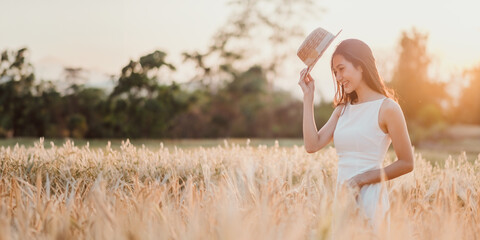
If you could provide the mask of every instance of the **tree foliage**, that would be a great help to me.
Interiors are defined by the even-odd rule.
[[[453,115],[455,122],[465,123],[470,124],[480,124],[480,69],[480,65],[467,70],[463,73],[468,77],[468,84],[462,91],[458,104],[453,111],[455,115]]]
[[[390,84],[395,90],[399,97],[399,102],[404,112],[405,116],[409,122],[413,121],[425,127],[433,124],[437,122],[444,121],[446,109],[442,109],[442,101],[448,100],[452,99],[446,90],[446,84],[442,82],[436,81],[429,76],[429,67],[431,62],[431,58],[427,51],[427,46],[428,34],[422,34],[414,28],[409,32],[403,32],[399,43],[400,52],[396,68],[392,80]]]

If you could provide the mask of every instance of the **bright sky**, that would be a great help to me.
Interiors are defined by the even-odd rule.
[[[53,78],[58,75],[62,65],[86,68],[98,73],[118,74],[123,66],[131,59],[137,59],[143,55],[158,49],[168,52],[167,58],[177,66],[181,66],[180,55],[181,51],[205,50],[214,32],[225,22],[230,10],[226,0],[106,0],[98,1],[90,0],[76,1],[62,0],[26,1],[3,0],[0,4],[0,50],[15,49],[26,46],[32,51],[31,59],[40,77]],[[477,1],[465,0],[448,1],[444,0],[419,1],[415,0],[390,1],[380,0],[337,0],[333,1],[319,1],[318,5],[325,7],[327,12],[319,14],[317,21],[305,22],[307,34],[316,27],[320,26],[334,33],[344,29],[318,62],[312,74],[318,83],[316,88],[327,98],[332,98],[334,93],[332,77],[329,68],[329,61],[334,47],[344,38],[358,38],[369,44],[379,62],[389,61],[387,65],[379,66],[381,73],[389,69],[396,58],[398,41],[402,30],[410,30],[413,25],[423,32],[429,32],[428,49],[435,59],[432,74],[443,80],[448,80],[451,74],[457,74],[465,68],[480,64],[480,19],[478,12],[480,5]],[[293,60],[288,74],[275,81],[276,87],[291,89],[296,96],[301,96],[301,89],[297,84],[299,71],[304,67],[300,61]],[[297,57],[292,52],[292,59]],[[389,78],[385,72],[384,78]]]

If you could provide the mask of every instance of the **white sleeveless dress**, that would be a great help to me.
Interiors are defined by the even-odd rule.
[[[335,194],[335,199],[337,194],[337,190],[340,185],[355,175],[371,170],[381,168],[387,151],[391,143],[391,139],[389,135],[384,133],[379,126],[378,119],[380,107],[387,97],[375,100],[352,105],[348,102],[344,110],[337,122],[333,137],[335,147],[338,157],[338,171]],[[382,188],[382,183],[368,184],[363,186],[360,190],[357,203],[363,210],[372,227],[376,232],[379,221],[386,220],[388,230],[390,227],[390,216],[386,214],[390,206],[385,181]]]

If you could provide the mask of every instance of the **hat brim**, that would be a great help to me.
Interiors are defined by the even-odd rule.
[[[316,63],[321,56],[322,56],[326,49],[328,49],[328,48],[333,41],[338,36],[342,30],[341,28],[340,30],[326,45],[322,51],[313,62],[312,64],[308,66],[307,71],[305,75],[305,76],[310,73],[310,72],[313,68]]]

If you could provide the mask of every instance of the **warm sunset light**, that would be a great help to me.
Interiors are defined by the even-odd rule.
[[[476,239],[480,238],[480,57],[480,2],[467,0],[449,1],[406,1],[212,0],[31,1],[4,0],[0,7],[0,239],[392,239]]]

